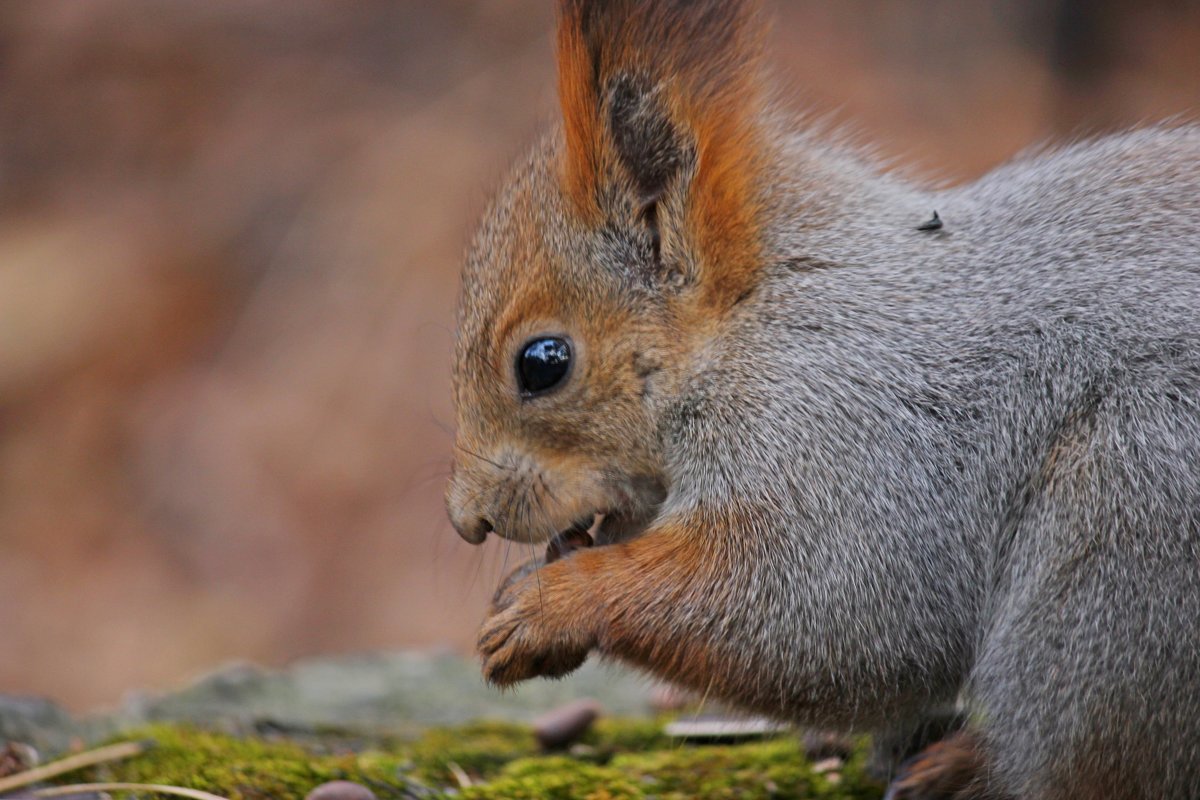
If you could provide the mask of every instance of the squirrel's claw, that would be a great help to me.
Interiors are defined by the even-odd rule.
[[[572,606],[560,586],[565,579],[550,565],[532,571],[527,564],[505,580],[493,601],[490,615],[483,625],[478,640],[484,679],[492,685],[506,687],[534,677],[563,677],[582,665],[593,645],[590,637],[585,635],[585,615],[576,615],[564,606]]]

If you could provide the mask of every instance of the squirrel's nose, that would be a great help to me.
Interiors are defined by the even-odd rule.
[[[484,542],[488,534],[494,530],[492,522],[484,517],[470,517],[464,518],[452,517],[452,524],[460,536],[467,542],[476,546]]]

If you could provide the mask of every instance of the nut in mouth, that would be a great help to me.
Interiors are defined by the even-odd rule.
[[[551,539],[547,547],[544,563],[549,564],[559,560],[577,550],[593,547],[595,541],[595,537],[606,516],[604,513],[596,512],[589,518],[583,518]]]

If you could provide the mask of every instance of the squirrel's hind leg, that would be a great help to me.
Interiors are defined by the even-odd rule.
[[[1170,387],[1187,376],[1159,367],[1106,394],[1090,413],[1077,416],[1066,426],[1030,483],[1034,491],[1013,520],[1011,539],[996,579],[995,611],[979,647],[966,692],[985,739],[992,779],[1025,800],[1126,799],[1196,797],[1200,783],[1200,418],[1193,399]]]
[[[885,800],[1002,800],[1003,795],[994,794],[988,785],[988,763],[982,741],[970,730],[962,730],[934,743],[901,765],[885,796]]]
[[[966,714],[952,703],[932,707],[914,717],[875,731],[872,735],[872,744],[866,767],[872,777],[886,784],[892,782],[899,774],[901,765],[913,759],[928,747],[953,736],[965,727]]]

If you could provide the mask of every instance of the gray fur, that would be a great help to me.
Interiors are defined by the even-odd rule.
[[[797,139],[801,168],[790,180],[796,210],[781,209],[774,232],[773,271],[661,416],[673,481],[666,515],[713,497],[735,497],[755,514],[756,539],[743,558],[760,601],[725,610],[724,623],[778,686],[778,706],[761,686],[743,701],[808,722],[878,725],[965,690],[967,701],[989,745],[1000,787],[1021,797],[1078,796],[1080,774],[1095,780],[1105,796],[1193,797],[1200,778],[1200,130],[1180,128],[1146,130],[1020,160],[962,188],[933,193],[875,174],[849,154]],[[935,208],[946,224],[941,234],[914,230]],[[754,624],[767,612],[773,625]]]

